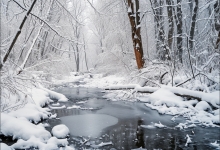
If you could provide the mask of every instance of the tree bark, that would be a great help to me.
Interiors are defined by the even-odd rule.
[[[214,4],[214,8],[215,16],[214,14],[215,18],[215,28],[217,32],[218,30],[218,35],[216,43],[216,46],[215,46],[217,50],[220,46],[220,14],[219,16],[220,10],[220,2],[219,1],[215,1],[217,2]]]
[[[153,10],[154,17],[155,27],[156,42],[156,46],[157,54],[160,59],[164,61],[164,60],[169,59],[170,61],[169,48],[168,46],[167,46],[165,34],[164,29],[164,17],[162,16],[163,12],[163,8],[159,6],[163,6],[163,0],[152,0],[154,1],[150,0],[152,10]]]
[[[177,5],[178,3],[176,17],[175,17],[176,19],[177,35],[177,52],[180,64],[181,62],[182,64],[182,58],[183,50],[182,43],[183,45],[182,31],[183,33],[182,28],[182,13],[181,4],[182,0],[177,0]]]
[[[196,20],[198,8],[198,0],[193,0],[195,1],[195,5],[193,11],[193,13],[191,21],[191,25],[189,39],[189,46],[190,52],[193,52],[194,44],[193,46],[194,42],[194,36],[195,30]]]
[[[133,0],[127,0],[128,9],[128,15],[131,27],[132,34],[132,38],[134,50],[135,55],[136,59],[136,61],[138,69],[139,69],[143,68],[144,64],[143,53],[142,41],[141,36],[140,16],[139,5],[139,0],[131,1]]]
[[[167,7],[168,21],[169,28],[168,35],[168,43],[169,49],[172,49],[173,37],[174,26],[173,17],[173,12],[171,4],[172,6],[173,4],[173,0],[166,0],[166,4],[169,6]]]

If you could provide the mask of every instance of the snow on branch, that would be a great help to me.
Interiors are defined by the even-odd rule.
[[[66,39],[66,40],[80,45],[84,45],[84,44],[75,40],[70,39],[67,37],[65,37],[62,35],[52,27],[51,26],[48,22],[36,15],[32,13],[30,13],[30,14],[41,21],[46,25],[59,36],[62,38]],[[13,0],[19,7],[26,11],[28,10],[22,6],[17,2],[14,0]]]

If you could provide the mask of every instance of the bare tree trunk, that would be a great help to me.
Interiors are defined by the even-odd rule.
[[[33,48],[38,38],[38,36],[39,36],[41,31],[44,24],[45,23],[42,23],[39,29],[37,34],[33,40],[31,47],[30,47],[26,56],[23,62],[19,68],[19,70],[17,74],[20,74],[24,68],[27,62],[28,58],[29,58]]]
[[[172,6],[173,4],[173,0],[166,0],[166,2],[168,6],[167,8],[168,20],[169,29],[168,34],[168,43],[169,49],[172,49],[173,37],[174,27],[173,16],[173,12],[171,4]]]
[[[215,28],[217,32],[218,30],[218,35],[216,43],[216,49],[218,49],[220,45],[220,14],[219,16],[220,10],[220,2],[218,1],[217,0],[214,6],[215,18]]]
[[[20,65],[19,70],[17,74],[20,74],[25,67],[29,57],[30,57],[30,55],[35,44],[43,28],[44,24],[44,22],[42,22],[40,27],[37,33],[37,34],[33,40],[33,41],[30,48],[29,49],[27,54],[22,64]],[[46,15],[48,16],[53,2],[53,0],[52,0],[51,4]]]
[[[218,49],[220,44],[220,30],[218,36],[216,43],[216,49]]]
[[[34,0],[26,14],[23,19],[22,23],[20,25],[19,29],[16,34],[13,40],[12,41],[12,42],[8,50],[5,55],[1,64],[0,65],[0,71],[2,69],[3,65],[7,60],[9,55],[13,48],[20,34],[25,22],[26,22],[26,21],[34,6],[37,0]]]
[[[144,64],[143,53],[142,41],[141,36],[140,16],[139,5],[139,0],[131,1],[133,0],[127,0],[128,10],[128,15],[130,22],[132,34],[132,38],[133,44],[136,60],[137,65],[138,69],[139,69],[143,68]]]
[[[183,33],[182,28],[182,16],[181,1],[183,0],[177,0],[177,5],[178,3],[176,17],[175,17],[176,19],[177,35],[177,52],[180,63],[182,63],[182,58],[183,50],[182,43],[183,45],[182,31]]]
[[[86,51],[85,38],[83,34],[83,40],[84,46],[83,44],[84,53],[85,63],[87,71],[88,71],[88,67],[87,58]]]
[[[152,10],[153,10],[155,24],[155,28],[156,42],[157,40],[156,45],[157,55],[158,55],[160,59],[164,61],[164,60],[169,59],[170,61],[169,48],[166,42],[167,42],[166,39],[164,29],[164,17],[162,16],[163,14],[163,8],[160,6],[163,6],[163,0],[152,0],[154,1],[150,0]]]
[[[198,8],[198,0],[193,0],[195,1],[194,10],[193,8],[193,13],[191,21],[191,25],[189,39],[189,46],[190,52],[192,52],[194,47],[193,43],[194,45],[194,36],[195,30],[196,20]]]

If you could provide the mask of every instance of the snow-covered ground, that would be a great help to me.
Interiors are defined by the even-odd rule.
[[[31,94],[32,99],[22,108],[13,111],[7,112],[1,112],[1,134],[5,136],[12,136],[14,139],[19,139],[14,145],[9,146],[4,143],[0,145],[2,150],[21,149],[35,148],[45,150],[63,149],[64,148],[68,150],[74,150],[74,146],[68,146],[68,142],[66,136],[70,133],[67,127],[61,125],[53,128],[53,136],[44,128],[50,125],[46,124],[38,123],[42,120],[46,119],[57,116],[52,115],[49,108],[41,108],[55,99],[63,102],[68,100],[63,94],[57,93],[42,87],[38,88],[35,88],[31,90]]]
[[[89,87],[96,87],[106,89],[119,89],[110,91],[105,96],[112,100],[118,100],[141,101],[146,106],[156,110],[161,114],[166,114],[173,115],[172,121],[175,121],[175,117],[182,116],[186,118],[186,122],[178,125],[177,128],[183,129],[194,126],[201,125],[209,127],[219,127],[220,121],[219,110],[220,102],[219,98],[220,94],[219,91],[211,91],[207,88],[205,92],[201,92],[196,89],[205,87],[198,83],[194,86],[190,86],[182,88],[178,87],[171,87],[168,82],[167,86],[155,87],[147,87],[139,84],[135,84],[131,82],[130,78],[112,75],[108,76],[104,76],[100,74],[90,74],[92,73],[83,74],[71,73],[71,75],[63,78],[62,80],[53,80],[53,85],[60,87],[64,86],[76,87],[80,86]],[[24,107],[13,111],[1,113],[1,134],[7,136],[11,136],[15,139],[19,139],[16,143],[11,146],[1,143],[1,148],[8,149],[17,149],[15,148],[23,149],[33,147],[40,149],[50,150],[51,149],[74,149],[74,146],[68,146],[68,142],[66,136],[68,136],[69,130],[65,125],[61,125],[54,127],[52,133],[48,132],[45,128],[48,124],[39,123],[42,119],[55,118],[57,114],[51,114],[50,109],[84,109],[75,105],[68,107],[64,105],[60,106],[59,102],[64,102],[68,100],[63,94],[57,93],[40,86],[37,88],[33,88],[30,92],[32,97]],[[159,122],[154,124],[153,126],[143,125],[143,127],[153,127],[163,128],[165,126]],[[178,96],[176,95],[191,95],[199,98],[199,100],[192,98],[188,100],[185,98]],[[55,99],[59,101],[55,104],[49,105],[49,108],[42,108],[47,104],[48,104]],[[185,78],[178,77],[174,80],[177,84],[182,82]],[[219,142],[209,143],[215,147],[219,148]],[[188,136],[186,144],[191,143]],[[142,93],[138,93],[146,91],[152,94]],[[93,147],[97,147],[101,145],[96,145]]]

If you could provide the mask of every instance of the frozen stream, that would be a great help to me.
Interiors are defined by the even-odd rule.
[[[70,130],[71,134],[69,138],[69,143],[74,145],[77,149],[90,148],[103,142],[111,142],[113,144],[101,147],[101,149],[122,150],[128,150],[140,147],[148,149],[166,149],[175,150],[182,149],[203,150],[215,149],[210,144],[210,143],[220,139],[220,132],[219,128],[210,128],[200,127],[184,129],[182,130],[173,128],[181,122],[186,121],[182,118],[176,118],[176,122],[170,121],[173,116],[165,115],[161,115],[147,107],[143,103],[137,102],[115,101],[110,101],[102,97],[105,93],[101,89],[77,87],[78,88],[64,87],[54,90],[65,95],[70,101],[66,103],[60,103],[61,105],[65,105],[66,107],[79,106],[83,109],[71,108],[73,109],[56,109],[52,110],[52,113],[57,113],[57,119],[51,119],[46,121],[52,126],[47,129],[50,131],[52,127],[58,124],[65,124]],[[151,125],[155,123],[159,123],[159,120],[162,124],[168,126],[165,128],[157,128]],[[185,147],[186,141],[186,137],[187,133],[191,137],[192,143]],[[147,128],[138,128],[138,124],[147,126]]]

